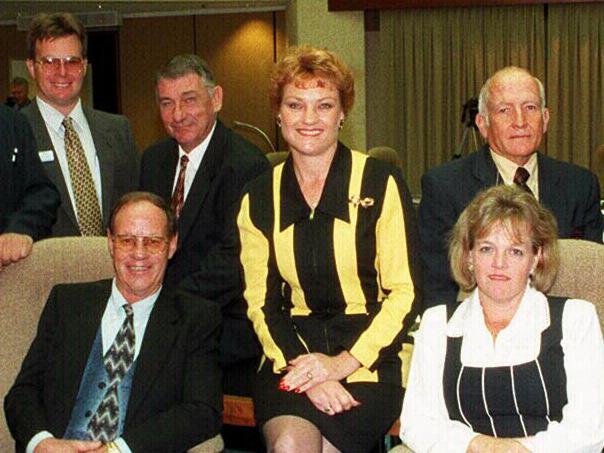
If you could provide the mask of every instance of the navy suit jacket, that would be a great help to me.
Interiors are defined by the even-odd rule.
[[[0,109],[0,234],[9,232],[29,235],[34,241],[49,235],[56,218],[56,212],[60,201],[58,192],[45,174],[37,154],[35,141],[29,124],[23,115],[1,104]]]
[[[102,192],[102,215],[104,222],[108,221],[109,213],[117,201],[123,194],[137,189],[138,183],[139,161],[140,157],[135,145],[129,122],[126,117],[83,107],[94,143],[100,167]],[[42,164],[48,176],[60,192],[61,206],[58,212],[58,217],[52,231],[52,236],[79,236],[80,232],[74,208],[71,201],[62,171],[55,152],[54,160]],[[45,123],[35,100],[21,112],[27,116],[35,136],[39,151],[55,150]]]
[[[450,275],[447,251],[447,239],[450,231],[461,213],[479,191],[502,182],[495,164],[490,155],[489,149],[486,145],[465,157],[431,169],[422,177],[422,197],[419,209],[419,218],[421,253],[424,282],[424,309],[453,300],[457,297],[458,287]],[[553,159],[538,153],[539,194],[540,202],[552,212],[557,220],[560,238],[574,238],[602,242],[603,222],[600,210],[600,195],[597,177],[587,170],[578,166]]]
[[[122,436],[133,452],[182,452],[217,434],[220,430],[222,401],[218,357],[219,309],[210,303],[204,304],[184,293],[175,294],[162,290],[151,313],[138,357]],[[74,406],[82,376],[111,291],[111,279],[98,282],[55,286],[52,290],[41,317],[37,333],[14,384],[5,399],[5,410],[7,422],[12,435],[16,439],[17,451],[23,451],[31,438],[40,431],[47,430],[58,438],[62,437]]]
[[[184,204],[178,224],[178,247],[168,266],[164,285],[178,286],[221,304],[225,334],[221,340],[221,360],[224,365],[260,355],[260,349],[246,314],[246,306],[242,295],[236,215],[243,185],[271,167],[269,162],[258,148],[217,121],[214,132]],[[170,203],[178,159],[178,143],[173,139],[167,139],[151,146],[143,154],[141,168],[140,189],[158,194]]]

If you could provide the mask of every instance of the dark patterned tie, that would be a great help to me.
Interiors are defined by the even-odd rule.
[[[88,432],[93,440],[99,440],[105,443],[116,438],[119,419],[118,385],[127,373],[134,361],[135,343],[135,336],[133,320],[133,311],[131,305],[126,304],[122,306],[126,313],[126,317],[111,346],[103,359],[109,380],[107,392],[89,423]]]
[[[187,165],[189,161],[189,156],[183,155],[180,160],[180,167],[177,181],[172,198],[171,206],[177,218],[179,218],[184,202],[184,184]]]
[[[532,191],[527,184],[527,181],[530,176],[529,172],[523,167],[518,167],[514,176],[513,180],[514,184],[515,184],[527,192],[533,195]]]
[[[103,236],[101,211],[99,206],[99,202],[89,166],[79,137],[73,125],[73,120],[69,117],[65,117],[62,123],[65,129],[64,139],[66,156],[74,195],[80,231],[83,236]]]

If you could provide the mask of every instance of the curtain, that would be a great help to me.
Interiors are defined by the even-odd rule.
[[[477,97],[481,86],[491,73],[505,66],[514,65],[525,67],[542,80],[546,76],[545,55],[546,48],[544,6],[466,8],[431,8],[380,12],[379,56],[370,56],[377,64],[367,71],[376,71],[375,79],[379,89],[373,91],[375,98],[367,100],[375,106],[368,109],[368,133],[370,143],[391,146],[399,153],[403,166],[403,171],[412,194],[419,195],[421,175],[428,169],[451,159],[462,137],[463,127],[461,120],[462,106],[470,97]],[[478,131],[470,132],[463,154],[474,149],[473,133],[483,143]]]
[[[546,88],[547,102],[551,111],[551,120],[547,134],[548,154],[553,157],[589,168],[595,148],[604,142],[603,118],[604,108],[604,4],[565,4],[549,5],[547,12],[547,73]]]

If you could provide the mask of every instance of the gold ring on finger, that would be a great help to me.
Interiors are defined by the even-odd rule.
[[[313,375],[310,371],[306,373],[306,378],[307,376],[308,380],[312,380],[313,379]]]

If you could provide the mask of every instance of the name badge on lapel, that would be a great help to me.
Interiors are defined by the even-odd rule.
[[[39,151],[39,157],[42,163],[43,162],[50,162],[54,161],[54,154],[53,150],[45,150],[43,151]]]

